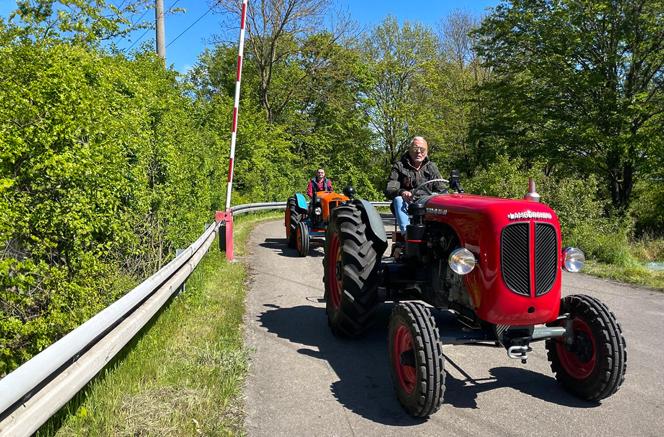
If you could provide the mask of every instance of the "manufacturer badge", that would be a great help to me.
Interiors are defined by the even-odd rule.
[[[426,208],[426,212],[430,214],[439,215],[447,215],[447,211],[448,212],[446,209],[436,208]]]
[[[552,219],[552,215],[547,212],[536,212],[528,210],[528,211],[517,212],[508,214],[507,217],[509,220],[528,219]]]

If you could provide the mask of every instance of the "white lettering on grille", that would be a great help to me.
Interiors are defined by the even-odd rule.
[[[552,219],[552,215],[547,212],[534,212],[529,210],[527,211],[512,213],[507,214],[508,219],[512,220],[523,219]]]

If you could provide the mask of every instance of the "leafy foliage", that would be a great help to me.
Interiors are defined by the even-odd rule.
[[[478,51],[493,72],[492,79],[482,87],[482,101],[488,111],[478,128],[499,150],[528,159],[545,158],[549,164],[565,167],[584,175],[595,174],[604,181],[606,192],[616,207],[626,209],[630,204],[635,179],[647,172],[650,160],[661,161],[664,117],[664,23],[661,16],[663,1],[606,0],[590,2],[559,0],[516,0],[497,7],[495,13],[484,21],[478,32]]]
[[[135,280],[155,271],[178,247],[185,247],[199,235],[215,206],[213,191],[224,174],[213,152],[215,141],[205,137],[191,116],[196,106],[183,96],[172,72],[166,72],[154,56],[141,56],[134,61],[71,45],[54,44],[47,48],[27,42],[0,49],[0,79],[4,85],[0,97],[0,203],[0,239],[2,243],[0,303],[0,354],[3,358],[0,373],[4,373],[111,302]]]
[[[17,9],[10,17],[10,21],[19,23],[14,29],[14,36],[22,39],[40,42],[59,41],[68,41],[72,43],[89,46],[98,44],[103,41],[126,35],[136,29],[146,27],[146,23],[134,22],[133,15],[148,7],[150,0],[136,0],[124,1],[118,5],[108,0],[17,0]]]

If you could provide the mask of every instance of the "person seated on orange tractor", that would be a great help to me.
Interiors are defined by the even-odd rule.
[[[393,211],[402,234],[405,234],[406,227],[409,223],[408,206],[420,193],[414,193],[412,190],[427,181],[442,178],[436,164],[428,159],[428,144],[422,136],[417,136],[412,139],[408,151],[402,155],[401,159],[393,164],[385,192],[388,199],[392,199]],[[429,188],[435,192],[444,192],[445,186],[440,182],[433,182]]]
[[[311,198],[313,198],[314,193],[321,191],[333,191],[332,184],[330,180],[325,177],[325,173],[324,169],[320,168],[316,171],[316,176],[310,180],[307,187],[306,194]]]

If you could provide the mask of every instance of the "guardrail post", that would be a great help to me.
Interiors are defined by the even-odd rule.
[[[225,211],[217,211],[215,215],[215,220],[221,223],[219,231],[219,247],[220,251],[224,251],[226,254],[226,258],[229,262],[234,260],[233,247],[233,215],[232,211],[229,210]]]

